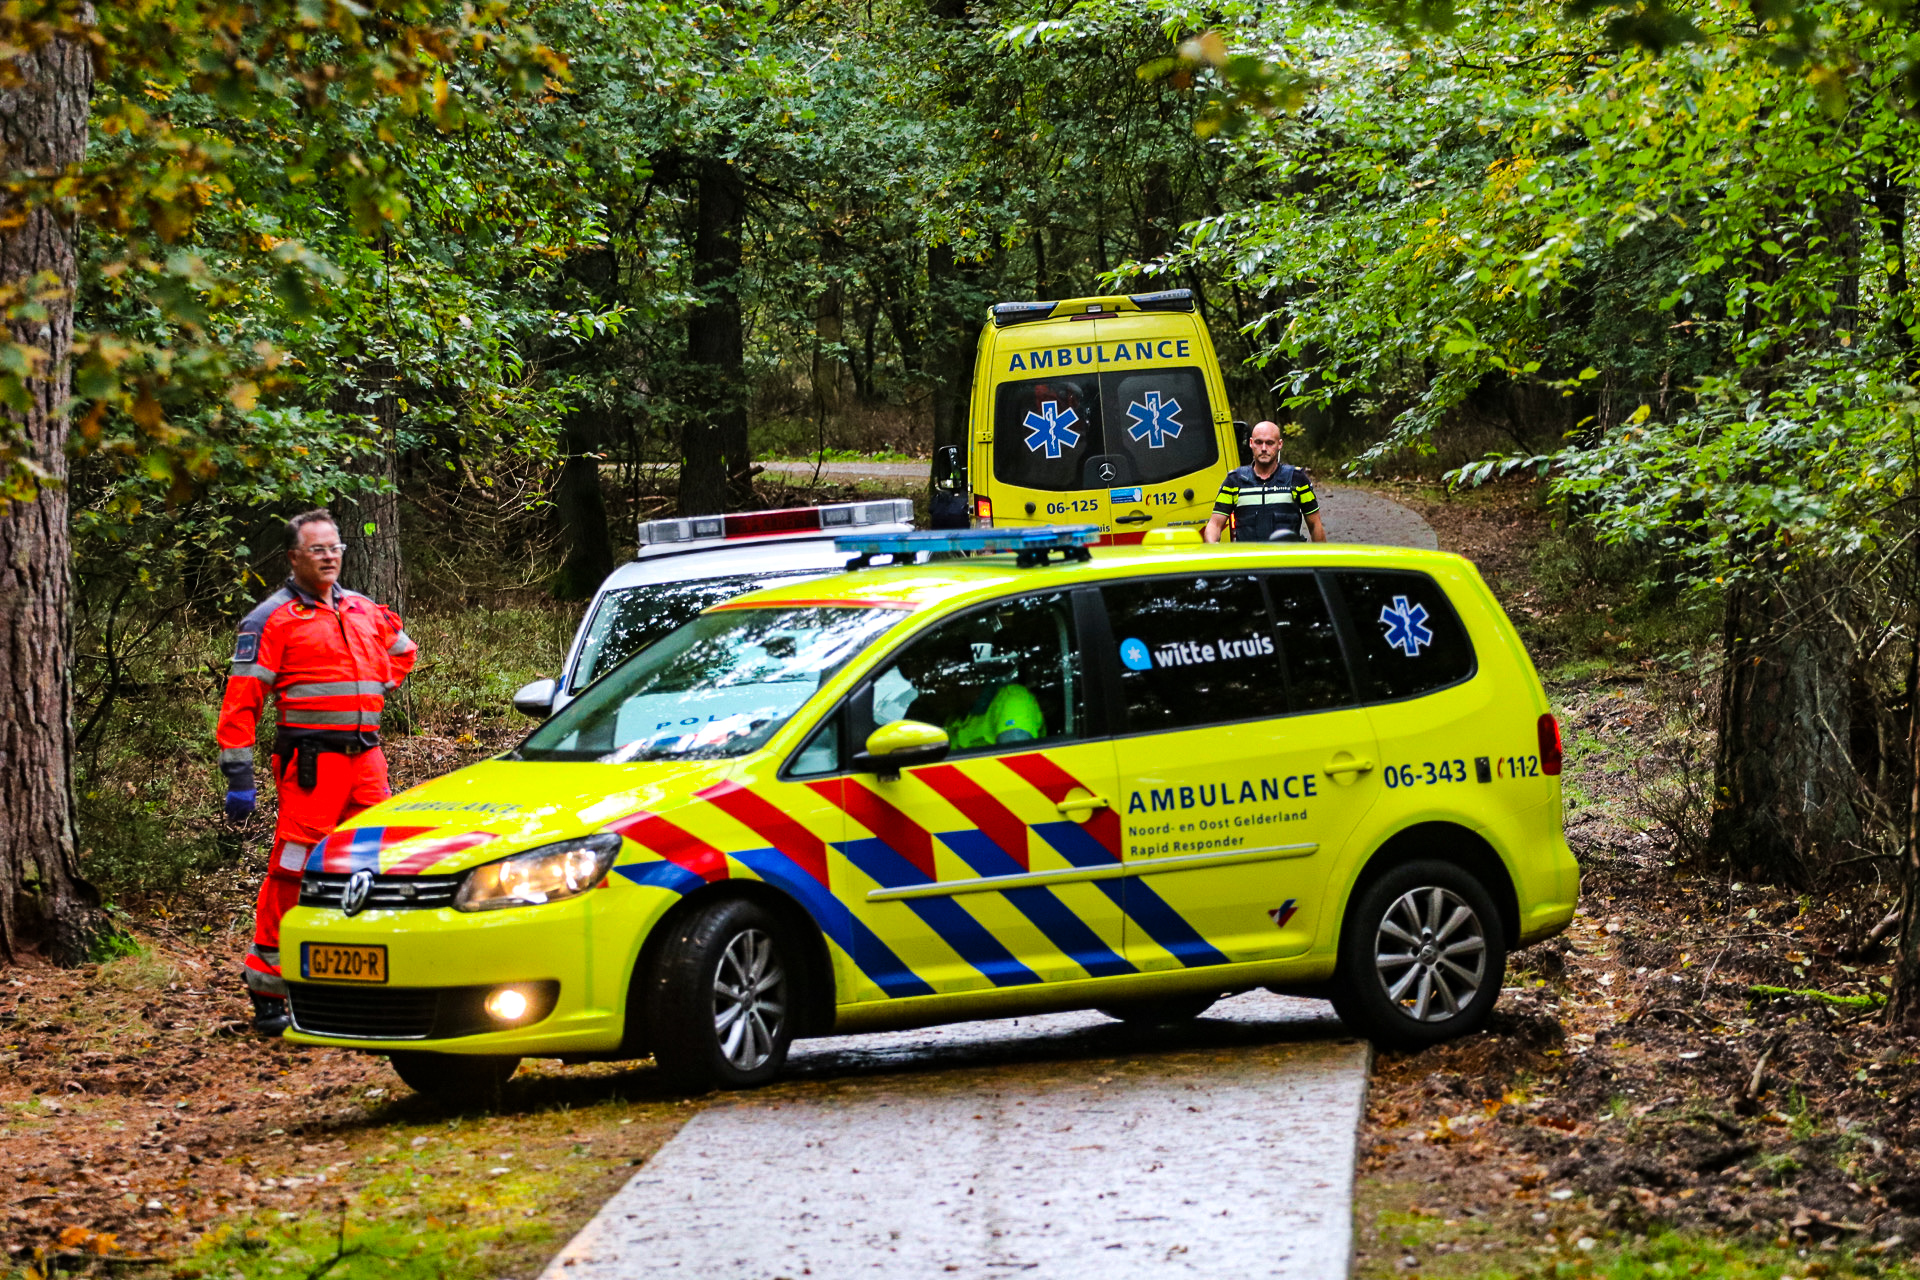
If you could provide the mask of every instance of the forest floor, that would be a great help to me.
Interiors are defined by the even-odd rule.
[[[1516,955],[1492,1028],[1446,1047],[1377,1059],[1357,1188],[1355,1272],[1362,1276],[1905,1275],[1920,1239],[1920,1044],[1889,1036],[1876,1018],[1888,965],[1863,939],[1891,899],[1875,886],[1806,899],[1686,865],[1697,834],[1703,691],[1688,631],[1557,541],[1527,487],[1449,498],[1412,486],[1368,486],[1420,509],[1448,549],[1471,555],[1514,616],[1542,668],[1568,739],[1568,830],[1585,872],[1581,911],[1567,935]],[[568,1068],[528,1062],[490,1112],[450,1113],[413,1096],[380,1058],[300,1048],[251,1036],[238,969],[270,815],[260,816],[240,856],[119,897],[132,953],[75,971],[19,966],[0,975],[0,1273],[235,1277],[530,1276],[632,1171],[704,1103],[659,1090],[647,1065]],[[396,788],[478,759],[519,734],[503,699],[545,663],[571,623],[521,627],[510,613],[470,606],[409,620],[445,691],[420,697],[414,733],[391,744]],[[169,829],[207,825],[217,800],[181,755]]]

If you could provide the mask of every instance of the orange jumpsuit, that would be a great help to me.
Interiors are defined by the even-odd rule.
[[[280,919],[296,901],[310,850],[340,822],[389,796],[387,766],[377,738],[385,695],[407,677],[418,651],[394,612],[361,594],[335,586],[332,606],[320,601],[289,578],[283,587],[254,608],[241,623],[216,733],[220,763],[230,791],[255,789],[253,758],[259,716],[270,692],[278,702],[279,721],[271,757],[279,808],[269,868],[259,893],[254,939],[243,963],[248,989],[260,996],[285,997],[278,948]],[[301,786],[299,761],[303,745],[313,765],[312,786]]]

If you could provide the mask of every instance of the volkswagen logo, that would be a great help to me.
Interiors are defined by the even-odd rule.
[[[373,885],[373,872],[363,869],[353,873],[347,880],[342,893],[341,908],[347,916],[356,915],[365,907]]]

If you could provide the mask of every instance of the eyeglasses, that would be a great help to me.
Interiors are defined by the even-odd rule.
[[[316,558],[328,558],[342,556],[346,548],[345,544],[339,543],[332,544],[314,544],[299,549]]]

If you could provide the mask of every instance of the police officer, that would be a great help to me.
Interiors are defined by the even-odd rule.
[[[1298,537],[1304,524],[1314,542],[1325,542],[1327,537],[1308,475],[1303,469],[1279,462],[1282,443],[1280,428],[1272,421],[1262,421],[1253,426],[1248,442],[1254,462],[1231,471],[1224,480],[1212,514],[1201,535],[1206,542],[1217,543],[1231,520],[1235,541],[1270,541],[1276,532],[1285,531]]]
[[[278,948],[280,918],[296,903],[309,852],[337,824],[389,796],[388,771],[377,737],[385,694],[406,678],[418,654],[395,612],[337,584],[344,550],[336,524],[324,509],[291,518],[290,575],[282,587],[252,610],[241,623],[217,729],[220,766],[227,779],[226,814],[237,821],[251,815],[256,805],[253,753],[257,721],[270,691],[278,701],[279,721],[270,756],[279,805],[268,872],[259,892],[253,943],[244,959],[243,974],[253,1002],[255,1028],[276,1036],[290,1025]]]

